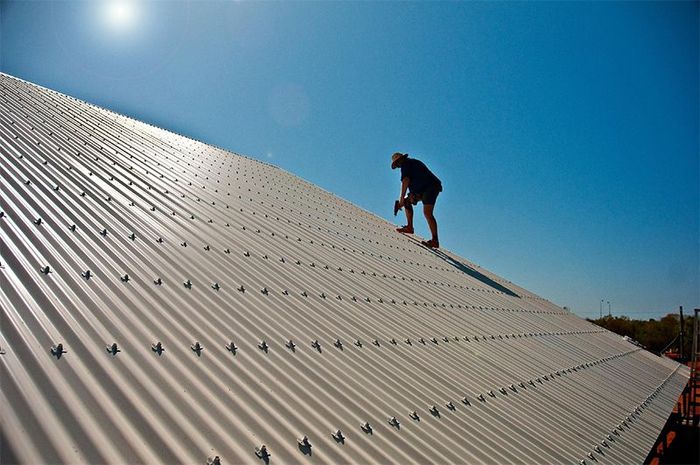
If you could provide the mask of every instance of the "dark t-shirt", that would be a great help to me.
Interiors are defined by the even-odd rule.
[[[419,160],[410,158],[406,158],[401,167],[401,177],[402,181],[405,177],[409,178],[409,191],[416,194],[422,194],[429,188],[433,186],[441,186],[441,181],[428,169],[424,163]]]

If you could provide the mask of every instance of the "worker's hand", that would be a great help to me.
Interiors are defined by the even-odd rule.
[[[398,204],[399,208],[403,208],[405,204],[404,203],[404,199],[403,197],[398,200]]]

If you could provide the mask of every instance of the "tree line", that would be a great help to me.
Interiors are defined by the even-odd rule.
[[[668,314],[660,319],[638,320],[631,319],[626,316],[607,316],[597,319],[586,319],[589,321],[622,336],[626,336],[638,342],[648,350],[655,353],[659,353],[671,344],[667,350],[679,352],[679,339],[672,343],[680,333],[680,314]],[[683,344],[683,353],[688,359],[691,355],[694,317],[684,316],[684,324],[685,332]]]

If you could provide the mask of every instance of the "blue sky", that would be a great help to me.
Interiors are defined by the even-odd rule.
[[[612,312],[645,319],[700,305],[698,54],[698,2],[474,2],[462,3],[200,2],[130,2],[114,16],[114,2],[80,2],[0,1],[0,70],[206,142],[271,162],[392,221],[391,208],[399,190],[398,173],[389,170],[389,157],[393,151],[405,151],[426,162],[443,181],[445,189],[436,207],[442,245],[582,316],[597,316],[601,299],[611,302]],[[428,233],[423,218],[418,219],[418,233]]]

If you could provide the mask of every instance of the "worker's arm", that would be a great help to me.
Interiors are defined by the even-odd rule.
[[[409,177],[404,177],[402,180],[400,197],[399,198],[399,204],[402,208],[404,205],[404,201],[406,194],[410,181]]]

